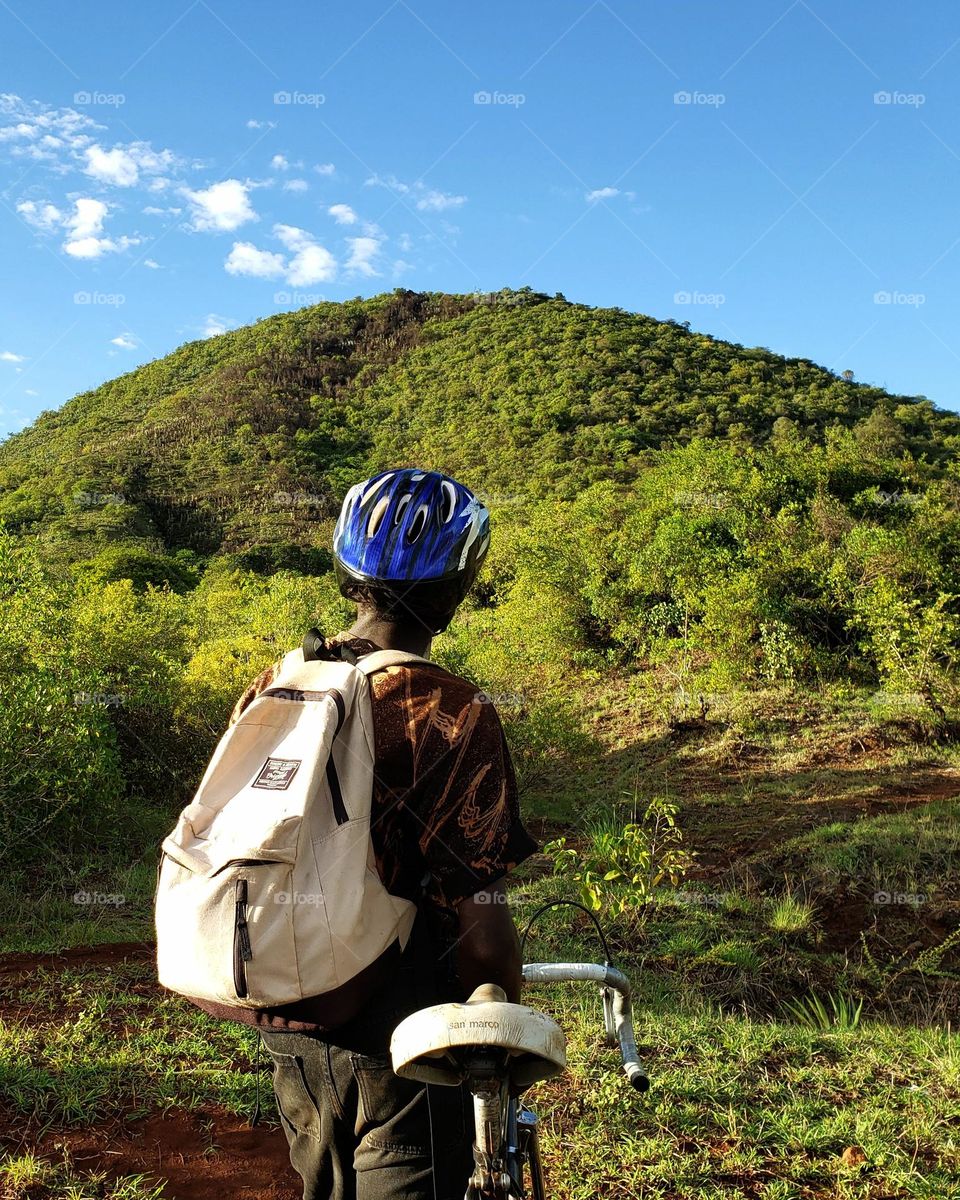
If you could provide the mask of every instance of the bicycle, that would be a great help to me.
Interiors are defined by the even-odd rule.
[[[475,1121],[474,1168],[463,1200],[546,1200],[545,1185],[539,1151],[537,1114],[520,1100],[521,1093],[535,1082],[558,1074],[566,1067],[566,1039],[560,1027],[548,1016],[524,1005],[506,1003],[506,994],[497,985],[485,984],[477,988],[465,1003],[436,1005],[411,1014],[396,1027],[391,1040],[392,1069],[399,1075],[426,1083],[456,1086],[466,1082],[473,1096]],[[649,1078],[639,1061],[632,1023],[631,986],[625,975],[612,965],[604,936],[590,912],[605,950],[606,963],[533,963],[522,966],[523,983],[592,982],[600,984],[607,1044],[619,1046],[625,1074],[634,1089],[643,1092],[649,1089]],[[535,917],[558,902],[584,907],[572,901],[556,901],[543,906],[530,918],[523,942]]]

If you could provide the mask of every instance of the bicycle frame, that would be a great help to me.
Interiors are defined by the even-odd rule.
[[[465,1200],[545,1200],[545,1186],[539,1152],[537,1114],[508,1093],[508,1065],[506,1057],[488,1052],[471,1059],[468,1082],[474,1097],[476,1136],[474,1146],[475,1169],[465,1193]],[[647,1091],[650,1079],[639,1061],[632,1023],[631,988],[627,977],[608,964],[570,963],[535,963],[523,965],[523,983],[590,982],[601,984],[606,1042],[620,1049],[625,1075],[636,1090]],[[529,1175],[530,1191],[526,1190],[526,1176]]]

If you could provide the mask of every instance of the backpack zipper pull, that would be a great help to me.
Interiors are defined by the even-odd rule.
[[[235,922],[243,960],[248,961],[252,960],[252,952],[247,921],[247,910],[248,881],[244,878],[237,880],[236,895]]]
[[[246,915],[248,890],[246,878],[236,880],[235,899],[235,924],[234,929],[233,962],[234,984],[238,997],[245,998],[248,993],[245,964],[253,959]]]

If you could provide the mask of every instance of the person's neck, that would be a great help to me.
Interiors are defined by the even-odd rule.
[[[395,649],[425,657],[429,657],[432,635],[425,627],[399,623],[360,613],[346,634],[347,638],[365,639],[384,649]]]

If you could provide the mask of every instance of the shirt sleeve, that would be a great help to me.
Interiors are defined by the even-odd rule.
[[[270,686],[281,665],[282,660],[277,660],[258,675],[242,694],[236,702],[228,720],[228,727],[233,725],[248,706],[261,692]]]
[[[443,908],[454,909],[460,901],[489,886],[540,849],[521,822],[515,771],[495,706],[471,688],[465,707],[454,702],[445,727],[446,738],[435,762],[430,762],[424,783],[429,783],[417,806],[423,825],[419,844],[431,877],[427,897]]]

